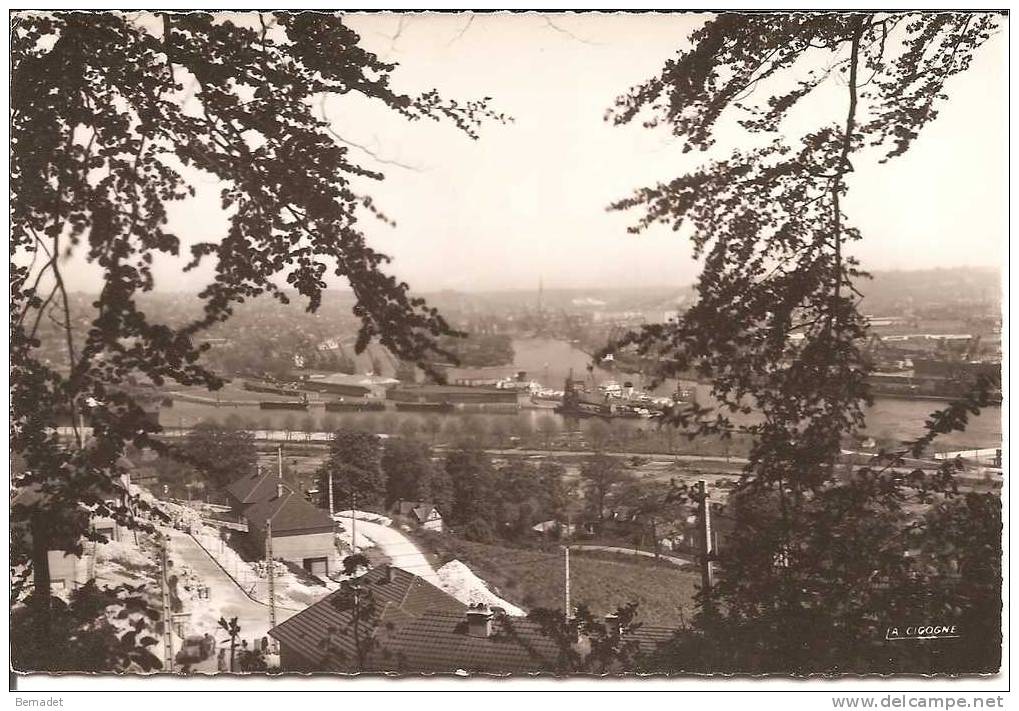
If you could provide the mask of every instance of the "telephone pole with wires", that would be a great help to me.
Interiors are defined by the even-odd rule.
[[[265,555],[268,580],[268,599],[270,628],[274,628],[276,624],[275,567],[273,556],[272,543],[273,539],[272,532],[272,519],[273,513],[267,517],[266,524]],[[278,477],[277,492],[278,497],[283,497],[283,454],[281,445],[277,450]]]
[[[712,557],[714,552],[710,502],[708,497],[704,480],[700,480],[698,484],[699,516],[701,527],[701,537],[702,541],[700,558],[701,562],[702,584],[702,590],[707,599],[710,595],[713,587],[714,575]]]
[[[333,480],[334,474],[331,470],[327,473],[328,479],[328,507],[330,516],[332,516],[334,512],[334,484]]]
[[[571,603],[570,570],[570,517],[567,515],[565,534],[566,541],[564,547],[564,606],[565,618],[568,623],[572,619],[573,613]]]
[[[165,534],[161,540],[160,559],[160,584],[162,608],[165,668],[167,672],[173,672],[172,612],[170,603],[169,588],[167,577],[168,558]]]
[[[276,626],[276,610],[275,587],[275,569],[272,550],[272,529],[271,520],[267,520],[266,531],[266,558],[268,581],[269,614],[270,630]]]
[[[356,515],[357,511],[356,492],[351,492],[351,522],[352,540],[351,544],[352,550],[355,554],[357,552],[356,547]]]
[[[565,618],[568,623],[572,618],[572,612],[570,594],[571,594],[570,585],[570,549],[568,544],[564,548],[564,557],[565,569],[564,573],[565,577]]]

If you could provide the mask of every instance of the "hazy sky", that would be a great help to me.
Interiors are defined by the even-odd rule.
[[[390,14],[350,16],[347,22],[362,35],[362,44],[385,60],[400,63],[393,76],[396,88],[412,94],[435,87],[446,96],[466,99],[490,96],[495,108],[514,117],[513,124],[484,126],[480,141],[472,141],[447,124],[409,123],[359,99],[331,98],[324,107],[336,130],[348,139],[372,148],[380,157],[409,167],[380,163],[356,148],[353,156],[386,173],[386,182],[368,186],[377,203],[398,224],[365,223],[372,244],[396,258],[391,268],[417,290],[535,288],[540,277],[547,288],[644,283],[688,285],[698,272],[686,240],[663,226],[637,237],[625,232],[639,214],[606,213],[605,207],[638,187],[682,174],[704,157],[682,153],[682,143],[663,130],[613,126],[602,119],[615,96],[659,71],[664,61],[685,45],[689,30],[704,21],[701,15]],[[988,42],[968,72],[949,85],[950,100],[906,156],[881,166],[857,163],[845,209],[865,235],[854,251],[870,269],[1000,264],[1006,222],[1006,115],[1003,61],[1007,38],[1003,32]],[[217,184],[200,185],[200,205],[173,208],[172,225],[185,239],[215,239],[225,223],[216,213]],[[807,105],[800,120],[813,125],[845,117],[845,92],[836,86]],[[160,270],[159,287],[173,289],[197,286],[202,274],[182,280],[172,265]]]

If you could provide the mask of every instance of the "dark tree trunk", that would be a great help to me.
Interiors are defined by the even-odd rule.
[[[50,605],[52,589],[52,583],[48,557],[50,546],[49,528],[42,512],[35,512],[31,519],[32,555],[33,584],[32,603],[35,620],[37,639],[40,644],[44,644],[49,639],[50,625]]]

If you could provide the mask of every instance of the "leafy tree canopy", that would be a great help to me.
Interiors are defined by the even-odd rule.
[[[392,437],[387,439],[383,447],[381,466],[386,475],[387,497],[387,506],[398,500],[429,500],[431,493],[431,484],[434,468],[428,447],[416,441],[402,438]]]
[[[329,502],[329,477],[332,477],[334,509],[341,510],[354,507],[371,509],[384,507],[387,495],[387,483],[386,474],[382,467],[382,451],[380,439],[374,434],[349,430],[340,430],[335,433],[330,446],[329,456],[316,473],[316,479],[319,492],[319,505],[327,509]]]
[[[952,590],[958,603],[977,592],[961,592],[972,580],[949,585],[939,572],[916,564],[913,534],[935,535],[917,511],[948,504],[956,492],[950,463],[936,471],[909,469],[904,456],[919,456],[938,434],[965,427],[967,415],[990,403],[991,382],[978,382],[972,394],[931,417],[926,434],[897,452],[882,452],[872,464],[848,472],[840,459],[840,443],[862,427],[869,396],[866,361],[859,350],[867,327],[857,308],[865,274],[846,248],[861,237],[841,208],[853,174],[866,162],[882,162],[903,155],[936,115],[954,76],[964,71],[1000,23],[993,13],[722,13],[691,34],[690,47],[665,64],[660,73],[619,97],[608,118],[620,125],[642,118],[646,126],[661,126],[706,156],[699,166],[672,180],[640,189],[611,208],[640,212],[633,233],[660,223],[689,235],[703,267],[694,304],[677,319],[632,332],[606,351],[632,346],[640,355],[658,358],[665,376],[692,371],[709,380],[719,409],[678,408],[669,419],[703,434],[747,433],[753,442],[740,490],[729,509],[735,530],[718,560],[720,579],[716,589],[702,591],[703,616],[671,668],[752,671],[896,671],[879,628],[885,614],[929,611],[922,589]],[[843,100],[816,100],[802,134],[791,119],[809,95],[819,95],[824,86]],[[975,548],[996,556],[1001,542],[987,529]],[[755,411],[762,416],[754,425],[735,425],[730,417]],[[959,671],[978,668],[965,655],[953,657]],[[725,154],[718,142],[722,132],[738,146]],[[957,561],[973,559],[964,547],[950,557]],[[691,494],[680,486],[680,501]]]
[[[383,269],[388,258],[368,246],[359,222],[367,214],[384,219],[369,196],[354,188],[355,181],[384,179],[382,173],[359,164],[313,108],[327,96],[360,96],[410,120],[446,121],[473,139],[483,118],[501,119],[488,109],[486,101],[447,101],[431,90],[413,95],[396,92],[389,83],[395,68],[359,46],[360,37],[337,15],[321,13],[257,13],[226,15],[209,13],[23,12],[11,18],[11,342],[12,448],[26,459],[27,481],[44,487],[50,517],[81,503],[98,505],[120,493],[118,460],[126,442],[159,450],[163,446],[150,435],[158,429],[128,393],[114,386],[130,377],[160,385],[167,381],[217,388],[222,381],[202,364],[197,333],[230,317],[236,305],[265,293],[287,302],[286,287],[317,309],[329,272],[348,281],[356,296],[354,315],[360,319],[359,349],[375,338],[400,357],[417,362],[434,350],[435,337],[452,332],[440,316]],[[179,324],[153,321],[139,306],[138,298],[155,287],[153,265],[158,257],[182,257],[182,238],[169,230],[170,205],[193,198],[195,175],[221,181],[221,204],[230,224],[219,240],[192,245],[187,270],[206,265],[214,276],[199,294],[203,311]],[[100,270],[101,290],[88,313],[72,313],[63,272],[65,256],[73,253]],[[58,361],[41,357],[40,324],[58,323],[65,352]],[[53,427],[70,412],[75,446],[66,447]],[[125,505],[114,511],[121,523],[134,524],[132,509]],[[84,410],[94,430],[86,440],[77,421]]]
[[[257,464],[257,450],[254,443],[254,436],[248,431],[210,422],[201,422],[188,432],[184,440],[180,457],[188,460],[195,468],[206,476],[210,488],[221,489],[241,477],[254,471]]]

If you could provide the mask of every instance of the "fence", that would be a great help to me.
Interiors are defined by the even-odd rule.
[[[986,448],[982,449],[962,450],[937,453],[933,456],[937,460],[944,460],[957,458],[969,459],[984,463],[991,463],[997,466],[1001,466],[1002,450],[999,448]]]
[[[261,561],[252,562],[246,561],[212,528],[205,525],[193,528],[191,535],[199,544],[219,565],[234,582],[244,591],[247,596],[259,603],[268,604],[269,600],[268,588],[269,584],[265,563]],[[286,567],[277,561],[273,563],[276,575],[275,588],[277,604],[286,591],[287,583]]]

